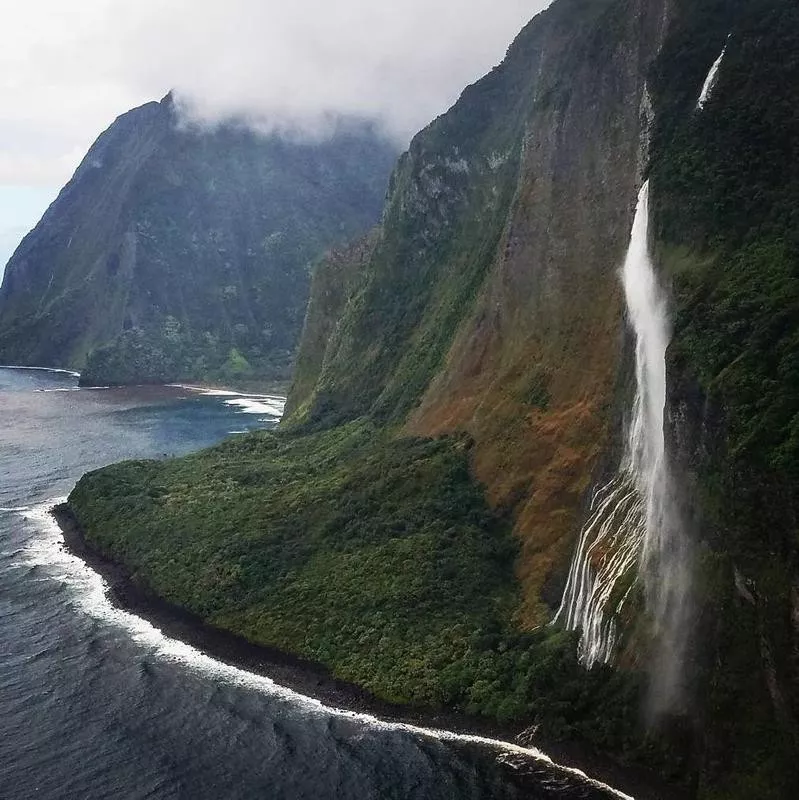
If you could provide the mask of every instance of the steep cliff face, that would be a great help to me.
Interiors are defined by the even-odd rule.
[[[0,359],[5,363],[68,366],[85,370],[85,382],[127,382],[190,378],[288,377],[308,295],[308,263],[330,246],[362,233],[377,220],[394,154],[394,147],[366,126],[343,127],[330,141],[316,144],[284,141],[276,136],[262,137],[231,125],[205,131],[183,125],[170,96],[124,114],[96,141],[71,180],[9,261],[0,293]]]
[[[799,369],[799,120],[795,100],[799,82],[799,10],[794,3],[771,0],[727,2],[677,3],[673,29],[651,81],[658,121],[653,136],[652,180],[659,261],[673,283],[674,334],[668,361],[668,415],[671,446],[691,520],[691,534],[698,543],[696,664],[701,722],[707,731],[702,791],[708,797],[790,797],[799,785],[796,756],[799,751],[799,493]],[[719,65],[704,103],[696,104],[706,74],[714,62]]]
[[[565,0],[538,17],[512,45],[503,64],[464,93],[456,107],[416,137],[394,173],[381,235],[361,286],[350,301],[327,351],[308,418],[332,422],[367,413],[424,436],[466,430],[475,440],[474,468],[493,505],[514,508],[516,533],[523,545],[518,571],[525,591],[519,619],[528,628],[545,622],[558,602],[584,495],[607,440],[623,343],[623,307],[617,272],[624,256],[643,164],[643,144],[648,124],[645,79],[664,32],[664,4],[637,2],[573,2]]]
[[[314,389],[323,365],[328,344],[344,311],[347,302],[365,271],[366,266],[373,253],[381,232],[376,228],[361,239],[340,248],[333,248],[316,267],[313,272],[309,302],[293,375],[290,393],[284,413],[286,417],[303,418],[307,412],[307,404],[313,396]]]

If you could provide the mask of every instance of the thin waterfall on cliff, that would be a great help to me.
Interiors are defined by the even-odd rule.
[[[616,475],[593,496],[589,518],[581,532],[562,601],[554,621],[571,629],[581,629],[580,656],[586,666],[612,659],[618,639],[619,625],[636,585],[642,587],[648,615],[661,649],[668,649],[681,659],[681,634],[686,616],[684,598],[687,591],[687,551],[672,498],[664,447],[664,413],[666,394],[665,356],[670,336],[666,301],[648,253],[649,191],[648,181],[640,191],[629,247],[622,272],[628,319],[635,336],[635,367],[636,389],[621,463]],[[658,694],[672,694],[678,680],[678,660],[666,667]]]
[[[718,76],[718,73],[727,50],[726,43],[717,59],[712,65],[707,75],[699,96],[696,106],[697,110],[701,110],[709,98]]]

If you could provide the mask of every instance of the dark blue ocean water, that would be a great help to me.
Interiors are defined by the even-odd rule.
[[[108,602],[101,577],[63,550],[61,536],[46,510],[66,495],[83,472],[125,458],[176,455],[209,445],[232,433],[276,424],[282,406],[277,398],[205,395],[179,388],[77,389],[75,375],[0,367],[0,799],[138,798],[600,798],[619,796],[513,749],[432,733],[336,711],[211,658],[164,636],[146,621],[115,608]],[[532,763],[537,778],[524,777]]]

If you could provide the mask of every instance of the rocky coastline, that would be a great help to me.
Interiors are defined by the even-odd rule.
[[[505,725],[454,711],[416,708],[383,701],[356,685],[336,678],[325,666],[267,646],[253,643],[239,636],[210,625],[194,614],[159,597],[135,579],[124,565],[97,551],[86,541],[83,530],[68,503],[54,506],[51,512],[63,534],[65,548],[101,575],[107,584],[109,600],[115,607],[138,615],[155,625],[167,636],[179,640],[224,663],[270,679],[280,686],[319,701],[326,706],[354,713],[374,716],[385,722],[404,724],[432,731],[444,731],[462,736],[493,740],[498,751],[507,743],[511,747],[536,747],[554,762],[526,757],[519,750],[501,759],[521,788],[535,791],[544,779],[549,786],[560,782],[562,791],[581,787],[591,793],[579,796],[602,798],[621,795],[584,784],[571,770],[578,770],[638,800],[678,800],[685,795],[672,787],[663,787],[655,776],[637,768],[623,767],[577,743],[545,741],[534,735],[534,727]]]

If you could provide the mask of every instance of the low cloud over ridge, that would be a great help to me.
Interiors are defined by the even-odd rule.
[[[316,130],[332,113],[378,118],[389,132],[403,142],[456,99],[461,89],[499,62],[519,28],[549,3],[545,0],[402,0],[390,4],[363,0],[294,0],[293,4],[266,0],[140,0],[135,3],[95,0],[66,4],[53,0],[27,0],[5,14],[6,41],[0,50],[2,127],[0,131],[0,184],[46,185],[64,182],[94,138],[117,114],[172,89],[206,120],[217,121],[232,114],[264,124]]]

